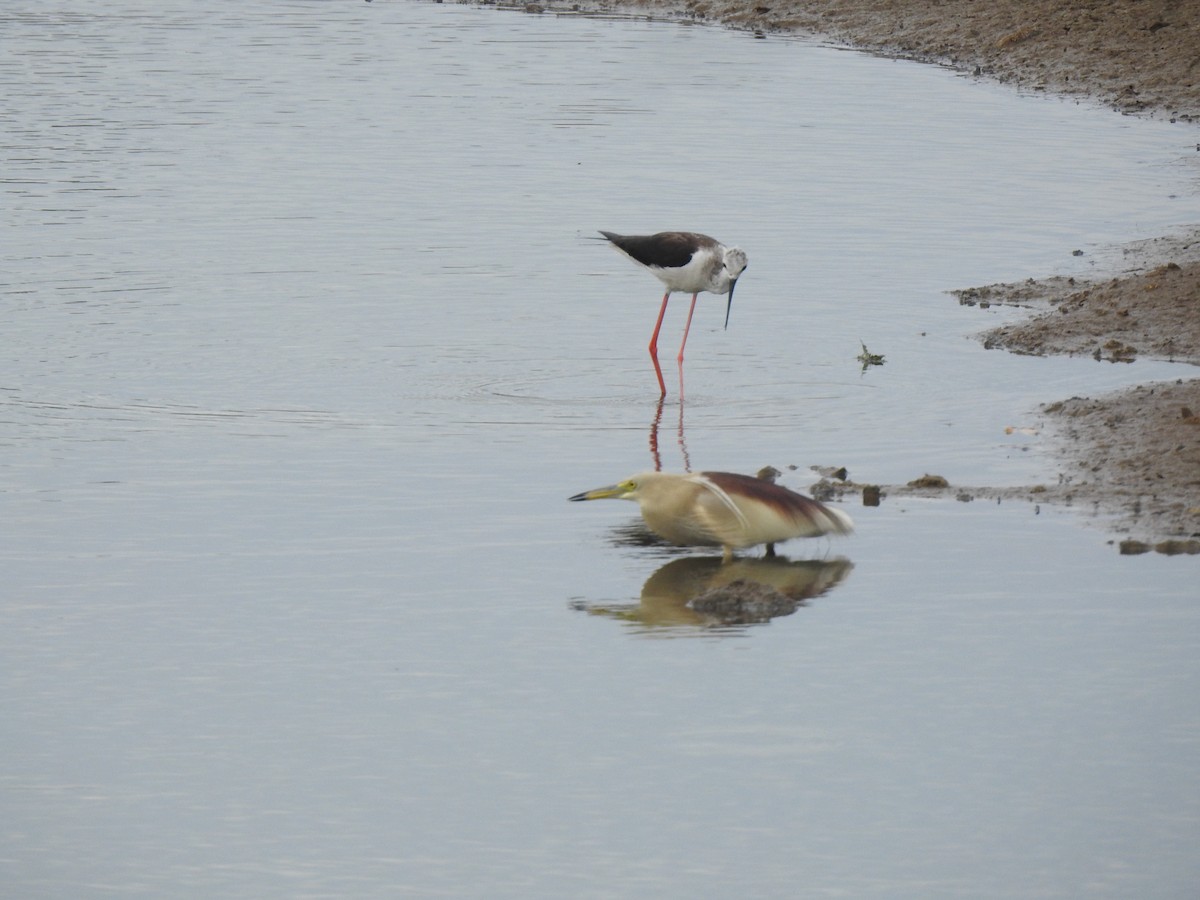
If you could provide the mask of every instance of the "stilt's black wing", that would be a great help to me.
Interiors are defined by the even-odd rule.
[[[686,266],[691,260],[696,250],[707,243],[715,243],[712,239],[702,235],[684,232],[666,232],[645,236],[628,236],[605,231],[599,232],[617,247],[632,258],[643,265],[663,268],[680,268]]]

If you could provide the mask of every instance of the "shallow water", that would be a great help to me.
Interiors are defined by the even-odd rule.
[[[3,593],[3,880],[15,896],[796,896],[976,896],[1184,896],[1198,877],[1198,560],[1118,556],[1090,511],[905,500],[855,510],[854,538],[787,546],[795,564],[739,564],[794,591],[796,610],[755,626],[697,622],[678,598],[724,575],[705,555],[643,545],[631,531],[632,505],[566,504],[565,497],[643,469],[788,467],[787,484],[805,486],[810,464],[846,465],[862,481],[904,481],[930,470],[966,486],[1054,480],[1059,470],[1035,436],[1015,432],[1042,402],[1195,371],[1162,364],[1030,359],[984,351],[969,335],[1015,314],[958,307],[946,289],[1050,273],[1087,274],[1112,242],[1158,235],[1195,219],[1195,131],[1013,92],[928,67],[716,29],[406,3],[195,5],[109,3],[102,14],[17,2],[0,14],[5,364],[0,390]],[[744,246],[751,260],[725,332],[721,299],[703,297],[689,343],[684,404],[672,360],[683,312],[673,307],[662,338],[670,396],[661,408],[645,349],[660,294],[655,281],[591,238],[597,227],[631,232],[682,226]],[[860,340],[888,362],[862,374]]]

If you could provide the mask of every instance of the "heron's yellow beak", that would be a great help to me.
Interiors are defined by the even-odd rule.
[[[583,492],[570,497],[568,501],[580,501],[615,498],[620,498],[627,493],[629,486],[626,484],[615,484],[608,486],[599,488]]]

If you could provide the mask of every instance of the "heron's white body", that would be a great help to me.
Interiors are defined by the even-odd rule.
[[[613,498],[638,501],[643,518],[650,530],[671,543],[682,545],[722,546],[728,559],[734,550],[761,544],[771,545],[793,538],[852,533],[854,523],[846,513],[765,480],[727,472],[709,472],[682,474],[646,472],[615,485],[574,496],[575,500]]]

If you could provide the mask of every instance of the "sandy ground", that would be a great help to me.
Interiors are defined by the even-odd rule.
[[[655,17],[717,22],[762,33],[805,32],[836,43],[893,56],[938,63],[1018,87],[1095,100],[1120,112],[1200,125],[1200,0],[1092,0],[1072,5],[1036,0],[584,0],[539,0],[522,5],[529,12],[605,10],[642,11]],[[1074,505],[1094,513],[1097,523],[1123,536],[1121,551],[1200,552],[1200,370],[1174,383],[1147,385],[1122,393],[1086,398],[1047,398],[1037,428],[1061,453],[1062,468],[1053,484],[976,491],[959,486],[882,486],[882,494],[914,492]],[[1041,311],[1027,321],[983,334],[986,345],[1018,352],[1087,354],[1117,364],[1148,357],[1200,363],[1200,232],[1129,247],[1125,265],[1102,280],[1083,283],[1060,277],[957,291],[960,302],[1020,304]],[[828,489],[842,493],[862,486],[833,480]]]

